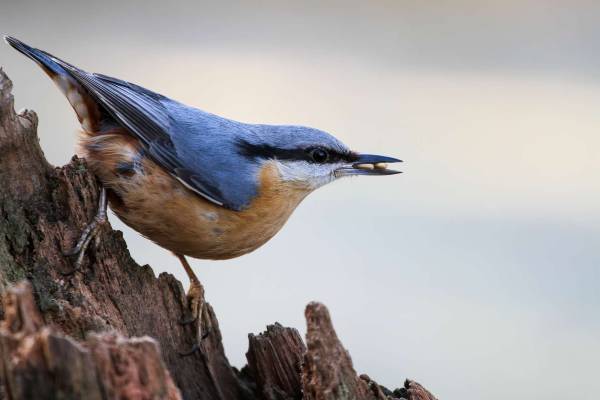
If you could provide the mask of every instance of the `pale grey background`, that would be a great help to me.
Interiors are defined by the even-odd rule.
[[[192,261],[220,320],[228,356],[234,365],[243,365],[248,332],[257,332],[274,321],[304,329],[303,308],[309,300],[321,300],[329,306],[340,337],[353,356],[356,369],[391,387],[410,377],[421,381],[442,399],[597,399],[600,350],[599,285],[600,239],[600,8],[595,1],[449,1],[227,2],[174,1],[4,2],[0,10],[0,29],[90,70],[117,76],[226,117],[250,122],[306,124],[330,131],[358,150],[394,155],[405,159],[405,175],[378,179],[355,179],[333,184],[308,197],[276,239],[251,255],[227,262]],[[78,126],[71,108],[38,67],[7,47],[1,47],[0,63],[14,80],[17,105],[38,111],[42,145],[50,161],[61,166],[72,156]],[[126,228],[113,216],[112,225],[124,231],[135,260],[187,280],[176,258]]]

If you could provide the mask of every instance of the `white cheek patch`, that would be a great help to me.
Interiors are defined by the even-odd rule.
[[[297,183],[307,187],[312,190],[331,182],[335,179],[334,170],[339,167],[339,165],[333,164],[321,164],[311,163],[304,161],[296,161],[276,160],[276,165],[280,173],[282,180]]]

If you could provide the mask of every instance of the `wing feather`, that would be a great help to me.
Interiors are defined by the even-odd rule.
[[[140,140],[151,158],[191,190],[215,204],[229,208],[238,209],[237,205],[228,204],[219,189],[202,179],[200,174],[178,157],[177,151],[171,139],[169,132],[171,125],[171,119],[161,100],[166,99],[161,95],[125,81],[99,74],[88,73],[52,56],[60,65],[67,69],[72,76],[101,104],[114,119],[125,127]]]

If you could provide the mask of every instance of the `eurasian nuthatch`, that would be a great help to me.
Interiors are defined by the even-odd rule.
[[[78,265],[98,225],[105,221],[107,200],[117,216],[134,229],[179,257],[191,281],[190,292],[193,316],[199,316],[198,294],[202,290],[198,280],[185,259],[185,255],[202,259],[229,259],[252,251],[265,243],[279,231],[298,204],[313,190],[342,177],[355,175],[378,176],[399,173],[387,168],[387,164],[401,161],[390,157],[356,153],[328,133],[308,127],[253,124],[243,123],[220,117],[183,104],[134,84],[100,74],[86,72],[43,51],[31,47],[12,37],[4,37],[8,44],[38,63],[59,87],[75,111],[83,129],[80,139],[80,151],[103,185],[99,212],[96,218],[84,232],[73,253],[79,254]]]

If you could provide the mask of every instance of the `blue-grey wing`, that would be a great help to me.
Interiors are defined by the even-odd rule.
[[[120,124],[138,138],[151,158],[191,190],[214,203],[235,210],[240,210],[247,205],[248,199],[237,196],[228,197],[222,190],[223,186],[214,181],[209,171],[201,171],[202,167],[188,157],[181,157],[173,141],[172,130],[178,128],[178,122],[173,120],[164,103],[170,100],[163,96],[133,84],[121,80],[98,74],[88,73],[63,62],[63,66],[68,69],[69,73],[82,84],[106,111]]]

